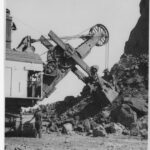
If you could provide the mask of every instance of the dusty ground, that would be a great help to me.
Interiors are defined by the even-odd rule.
[[[34,138],[26,138],[20,137],[22,138],[16,137],[9,137],[5,138],[5,142],[6,148],[8,150],[25,150],[23,149],[30,150],[147,150],[147,141],[145,140],[141,140],[140,138],[136,137],[121,136],[109,135],[110,136],[104,138],[100,137],[90,137],[88,136],[75,134],[70,136],[68,135],[59,135],[55,133],[51,134],[43,134],[43,135],[42,139]]]

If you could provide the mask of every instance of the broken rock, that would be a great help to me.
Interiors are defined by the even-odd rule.
[[[105,126],[105,128],[106,132],[109,133],[122,134],[124,128],[125,127],[120,125],[120,124],[113,123],[111,123]]]
[[[100,136],[103,137],[107,135],[107,134],[104,127],[101,125],[97,126],[93,131],[93,136],[96,137]]]
[[[140,118],[139,118],[137,122],[138,122],[139,128],[140,130],[144,129],[148,130],[148,116],[144,116]]]
[[[133,136],[138,136],[139,134],[139,128],[137,123],[132,123],[130,129],[130,135]]]
[[[91,126],[91,130],[95,129],[98,125],[91,117],[90,122]]]
[[[143,139],[148,139],[148,131],[146,129],[142,129],[141,131],[140,129],[140,134]]]
[[[78,124],[74,129],[76,131],[80,132],[84,132],[84,128],[82,124]]]
[[[126,127],[130,127],[131,124],[136,122],[137,121],[137,117],[136,113],[132,110],[130,106],[126,104],[122,104],[122,105],[118,107],[111,111],[111,120],[115,122],[119,122],[120,123]]]
[[[122,133],[124,135],[130,135],[130,130],[129,130],[125,128]]]
[[[140,118],[139,118],[137,122],[138,122],[139,130],[140,134],[143,139],[147,139],[148,137],[148,116],[146,116],[148,115],[144,116]]]
[[[71,123],[67,123],[63,125],[62,133],[71,135],[72,133],[73,135],[73,127]]]
[[[129,105],[138,115],[139,116],[146,115],[148,112],[148,105],[144,99],[140,99],[136,97],[131,97],[133,98],[130,98],[126,100],[125,99],[125,103]]]
[[[89,119],[85,119],[83,122],[84,130],[85,132],[89,132],[91,129],[91,125]]]
[[[58,128],[56,124],[52,122],[52,124],[49,128],[49,131],[52,132],[57,132],[58,130]]]

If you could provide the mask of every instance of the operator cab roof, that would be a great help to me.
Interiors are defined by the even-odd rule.
[[[25,52],[17,51],[9,49],[6,49],[6,53],[5,57],[6,55],[5,59],[11,61],[23,62],[30,63],[39,64],[43,64],[43,62],[41,58],[38,54],[30,52]]]

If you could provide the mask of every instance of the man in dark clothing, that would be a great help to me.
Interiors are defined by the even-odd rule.
[[[31,122],[35,117],[35,128],[38,135],[39,133],[39,138],[43,137],[42,136],[42,131],[41,133],[42,127],[42,117],[43,115],[41,110],[39,106],[38,108],[34,114],[34,115],[30,121],[28,122]]]
[[[104,72],[104,76],[102,78],[113,85],[114,87],[114,78],[112,74],[110,73],[108,69],[105,69]]]
[[[96,65],[92,66],[90,69],[91,77],[96,81],[98,81],[98,75],[97,74],[99,67]]]

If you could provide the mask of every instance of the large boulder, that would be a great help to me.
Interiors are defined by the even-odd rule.
[[[112,110],[110,115],[111,117],[111,121],[117,122],[120,123],[126,127],[130,128],[130,126],[131,124],[136,122],[137,120],[137,116],[135,112],[135,111],[132,110],[130,106],[126,104],[121,104],[123,105],[119,106],[113,110]]]
[[[63,126],[62,133],[70,135],[73,134],[73,127],[71,123],[65,123]]]
[[[123,98],[125,99],[124,103],[128,104],[138,115],[138,116],[142,116],[147,114],[148,112],[148,105],[144,99],[140,98],[139,99],[136,97],[132,97],[130,98]]]
[[[85,132],[89,132],[91,129],[91,125],[89,119],[85,119],[83,122],[84,130]]]

